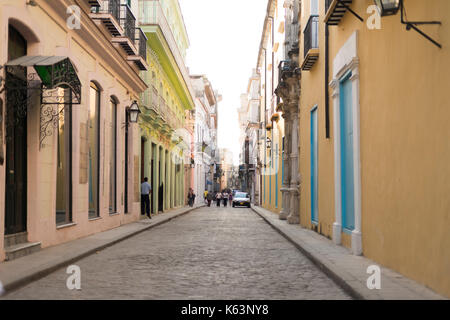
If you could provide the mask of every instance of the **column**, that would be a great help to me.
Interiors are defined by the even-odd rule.
[[[290,141],[289,134],[290,136],[290,130],[291,116],[289,111],[287,107],[283,112],[284,123],[285,127],[284,150],[282,157],[284,168],[284,174],[282,178],[283,180],[282,186],[280,190],[282,193],[282,209],[279,216],[279,220],[286,220],[290,213],[290,196],[289,192],[290,176],[291,172],[290,167],[290,151],[289,147]]]
[[[290,195],[290,213],[287,219],[289,224],[300,224],[299,205],[299,193],[300,181],[298,163],[299,154],[298,145],[298,132],[299,128],[298,123],[299,123],[298,114],[298,100],[294,100],[290,106],[292,114],[291,131],[291,141],[290,145],[291,149],[290,159],[291,161],[290,166],[291,178],[289,191]]]
[[[171,208],[175,208],[176,206],[176,205],[175,198],[176,200],[175,189],[176,180],[175,173],[175,161],[174,161],[176,156],[174,155],[172,155],[171,168]]]
[[[161,179],[164,187],[163,190],[163,197],[162,202],[163,202],[162,206],[163,212],[166,208],[165,203],[165,199],[166,197],[164,189],[166,184],[165,171],[165,160],[166,162],[165,151],[163,147],[161,150]],[[158,187],[159,189],[159,186]]]

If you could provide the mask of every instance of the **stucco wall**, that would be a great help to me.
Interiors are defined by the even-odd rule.
[[[51,7],[45,1],[38,1],[38,6],[26,6],[24,1],[2,1],[0,8],[0,37],[3,43],[7,43],[8,35],[8,25],[13,19],[24,26],[19,30],[28,41],[28,55],[68,56],[74,64],[82,86],[82,104],[72,106],[73,124],[72,136],[73,140],[72,158],[73,164],[73,225],[58,229],[55,220],[56,188],[56,134],[47,137],[42,148],[39,148],[40,113],[38,104],[34,105],[28,110],[28,158],[27,221],[28,241],[40,241],[43,247],[54,245],[116,227],[139,219],[139,206],[132,194],[138,190],[133,178],[133,168],[132,159],[140,152],[136,125],[130,128],[130,147],[129,214],[123,214],[124,131],[125,109],[146,85],[140,80],[137,69],[126,64],[123,53],[120,48],[114,48],[103,34],[106,30],[97,28],[86,14],[82,14],[82,30],[69,30],[66,25],[65,7],[60,5]],[[100,172],[100,219],[88,220],[88,186],[81,158],[83,152],[81,133],[86,124],[89,101],[89,81],[95,81],[101,87]],[[108,106],[112,95],[118,100],[117,173],[117,199],[118,215],[110,215],[108,210],[109,192],[109,147],[107,143],[110,139]],[[3,237],[4,231],[4,197],[0,201],[0,260],[4,259]],[[0,194],[5,194],[4,165],[0,168]],[[0,61],[2,65],[7,61],[7,46],[2,46],[0,53]],[[118,64],[111,66],[112,61],[123,64],[125,72],[116,72]],[[97,52],[99,47],[111,51],[100,56]]]
[[[370,30],[350,13],[346,13],[339,26],[330,27],[330,81],[333,68],[333,58],[356,29],[358,33],[357,53],[359,58],[360,86],[360,140],[362,208],[362,243],[364,255],[383,265],[391,268],[434,289],[439,293],[450,296],[450,279],[447,275],[450,268],[450,220],[449,216],[450,202],[448,195],[450,184],[450,150],[448,122],[450,118],[450,99],[447,94],[450,77],[450,52],[448,48],[450,43],[450,2],[445,0],[422,1],[418,0],[404,1],[409,20],[442,20],[442,26],[419,26],[444,46],[441,50],[414,31],[406,31],[405,26],[400,24],[400,12],[395,16],[381,18],[382,30]],[[325,140],[324,105],[324,45],[323,2],[320,3],[320,58],[312,70],[302,74],[301,120],[301,154],[300,169],[302,174],[301,219],[304,226],[310,227],[310,194],[309,111],[314,103],[319,103],[319,218],[327,236],[334,219],[334,205],[333,102],[330,97],[330,108],[331,140]],[[369,15],[366,11],[373,1],[354,1],[352,8],[367,21]],[[302,22],[303,29],[308,18],[306,13]],[[344,238],[342,243],[349,245],[348,239]],[[307,1],[304,6],[308,14],[309,10]]]

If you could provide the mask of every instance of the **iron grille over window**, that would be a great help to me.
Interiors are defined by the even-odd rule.
[[[317,49],[318,47],[318,30],[319,16],[317,15],[311,15],[309,19],[306,27],[304,33],[304,56],[306,57],[309,50],[312,49]]]

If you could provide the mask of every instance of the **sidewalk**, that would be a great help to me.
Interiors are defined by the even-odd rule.
[[[9,292],[47,275],[58,269],[71,264],[83,258],[117,243],[142,232],[162,224],[204,206],[204,204],[196,205],[192,208],[188,207],[179,208],[171,211],[153,216],[152,219],[144,218],[139,221],[120,226],[120,227],[62,244],[42,249],[42,250],[33,254],[10,261],[0,263],[0,281],[3,285],[6,294]]]
[[[374,300],[417,300],[446,299],[422,285],[374,262],[362,256],[355,256],[347,249],[341,246],[337,246],[330,240],[322,236],[311,230],[303,228],[299,225],[290,225],[285,221],[279,220],[278,215],[260,207],[253,206],[252,209],[282,235],[292,243],[324,272],[352,296],[357,299]],[[378,265],[381,270],[381,290],[376,289],[372,290],[368,289],[366,283],[370,274],[366,273],[367,267],[371,265]]]

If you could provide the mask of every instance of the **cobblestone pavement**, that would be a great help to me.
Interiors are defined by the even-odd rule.
[[[7,299],[351,299],[348,295],[314,265],[291,244],[275,231],[250,209],[238,208],[218,208],[213,207],[199,209],[187,215],[133,237],[75,263],[81,268],[81,290],[67,290],[66,282],[68,276],[63,268],[6,296]]]

